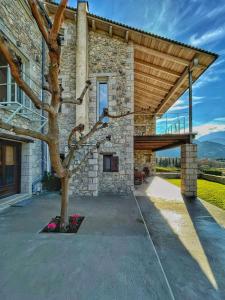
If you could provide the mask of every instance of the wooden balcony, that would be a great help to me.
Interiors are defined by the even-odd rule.
[[[134,149],[137,150],[149,150],[156,151],[163,150],[179,146],[183,144],[185,144],[190,143],[191,137],[194,138],[196,134],[192,134],[186,133],[184,134],[171,134],[140,136],[134,136]]]

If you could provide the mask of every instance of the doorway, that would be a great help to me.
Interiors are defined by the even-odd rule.
[[[19,143],[12,142],[10,141],[0,140],[0,199],[14,194],[20,193],[21,166],[21,144]]]

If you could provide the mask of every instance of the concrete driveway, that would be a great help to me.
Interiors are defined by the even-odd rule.
[[[95,198],[83,198],[71,199],[70,211],[74,213],[79,213],[86,216],[78,234],[39,234],[40,229],[49,221],[51,217],[57,215],[59,211],[59,196],[55,194],[48,194],[44,196],[36,197],[24,207],[14,207],[0,214],[0,299],[9,300],[63,300],[106,300],[116,299],[120,300],[131,299],[174,299],[164,273],[161,268],[153,246],[150,241],[141,218],[134,196],[115,196],[107,195]]]
[[[200,199],[196,199],[191,202],[184,199],[181,194],[179,188],[158,177],[149,178],[149,183],[137,188],[135,193],[145,221],[150,235],[158,254],[175,299],[189,300],[198,299],[210,300],[219,299],[225,299],[225,211],[218,208]]]

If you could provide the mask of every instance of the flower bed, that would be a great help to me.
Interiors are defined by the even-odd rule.
[[[69,223],[66,227],[66,231],[65,229],[64,233],[77,233],[78,230],[81,224],[84,219],[84,217],[79,215],[80,214],[75,214],[69,217]],[[53,218],[52,219],[44,228],[41,232],[42,233],[59,233],[60,231],[60,216],[55,216],[57,217]]]

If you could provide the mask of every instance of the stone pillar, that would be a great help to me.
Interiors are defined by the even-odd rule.
[[[76,47],[76,98],[80,97],[81,94],[85,86],[85,83],[88,78],[88,28],[87,17],[88,5],[87,1],[78,1],[77,14],[77,24]],[[85,131],[88,132],[88,98],[86,93],[82,105],[76,105],[76,123],[77,125],[81,123],[85,125]]]
[[[22,165],[21,172],[21,193],[22,193],[32,194],[32,144],[30,143],[24,143],[22,144],[21,159],[21,167]]]
[[[91,157],[88,162],[89,167],[88,176],[88,189],[89,193],[93,196],[98,196],[98,152],[99,151],[95,150],[92,155],[92,159]]]
[[[196,197],[197,195],[197,145],[195,144],[185,144],[181,146],[181,191],[184,196],[189,197]]]

